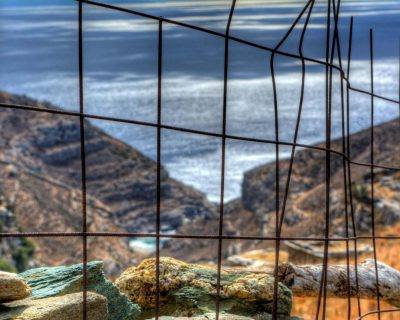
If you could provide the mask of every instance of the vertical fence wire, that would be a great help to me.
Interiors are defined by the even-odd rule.
[[[160,240],[161,218],[161,135],[162,113],[162,70],[163,48],[163,21],[160,19],[158,23],[158,53],[157,64],[158,62],[157,71],[157,139],[157,183],[156,181],[157,186],[156,197],[157,197],[156,204],[156,310],[155,319],[158,320],[160,313]]]
[[[282,209],[280,215],[277,220],[278,225],[277,229],[280,235],[282,229],[285,213],[286,206],[289,194],[291,178],[292,174],[295,155],[296,147],[299,131],[304,99],[305,83],[306,74],[305,69],[306,66],[303,51],[304,40],[307,29],[315,1],[315,0],[310,1],[310,7],[308,11],[306,19],[303,26],[298,48],[299,55],[301,58],[301,85],[299,103],[294,133],[293,142],[289,164],[288,172],[286,180],[285,187],[284,195],[282,203]],[[271,81],[275,82],[275,77],[271,77],[274,79]],[[275,89],[274,94],[275,95],[276,91]]]
[[[327,282],[328,264],[329,242],[330,212],[330,186],[331,174],[330,170],[331,166],[331,153],[326,150],[325,157],[325,225],[324,238],[323,269],[321,275],[320,285],[318,297],[317,308],[315,319],[318,320],[320,315],[321,301],[322,299],[322,318],[325,319],[326,305],[326,292]],[[325,70],[325,146],[328,151],[331,147],[331,111],[330,98],[331,78],[329,77],[331,68],[329,63],[330,43],[331,4],[331,0],[328,0],[327,7],[326,29],[325,60],[326,63]]]
[[[358,317],[362,316],[361,315],[361,305],[359,288],[358,273],[358,262],[357,231],[355,217],[355,213],[353,199],[352,184],[351,165],[350,161],[347,161],[346,171],[347,173],[349,188],[348,193],[349,197],[350,213],[352,229],[354,240],[354,267],[355,287],[357,302]],[[350,125],[350,112],[351,108],[350,93],[350,86],[348,81],[346,84],[346,140],[347,150],[346,155],[348,160],[351,156]],[[350,79],[351,61],[352,56],[353,34],[354,17],[351,15],[349,29],[348,45],[347,68],[347,78]]]
[[[373,249],[374,265],[375,269],[376,285],[376,297],[377,307],[380,311],[380,301],[379,282],[378,267],[377,263],[376,240],[376,233],[375,226],[376,228],[375,209],[375,200],[374,183],[375,181],[374,168],[370,166],[371,194],[371,220]],[[370,61],[370,88],[372,95],[374,92],[374,55],[373,32],[371,28],[369,31],[369,39]],[[375,113],[374,98],[375,97],[371,96],[371,104],[370,123],[371,127],[370,132],[370,159],[371,163],[374,163],[374,117]],[[377,315],[379,320],[382,318],[379,312]]]
[[[305,62],[303,56],[303,48],[304,38],[315,1],[311,0],[306,5],[297,17],[275,48],[277,50],[282,46],[306,11],[308,8],[308,13],[303,27],[298,49],[301,58],[302,71],[301,90],[299,104],[291,153],[282,206],[282,210],[280,213],[280,179],[279,156],[279,144],[275,144],[275,200],[275,234],[276,238],[275,245],[274,285],[273,298],[272,319],[276,320],[277,318],[279,304],[278,303],[278,269],[280,257],[280,249],[281,241],[280,241],[285,213],[285,210],[289,192],[292,171],[293,167],[295,152],[295,146],[297,142],[304,96],[305,76]],[[278,98],[275,74],[274,61],[275,55],[273,51],[270,58],[270,65],[271,79],[273,87],[274,109],[275,131],[275,137],[276,141],[279,141],[279,125],[278,102]]]
[[[351,302],[350,265],[349,238],[349,215],[348,184],[347,173],[346,169],[347,161],[345,157],[341,157],[342,159],[343,181],[344,201],[345,227],[346,249],[346,269],[347,303],[347,319],[350,320],[351,318],[352,306]],[[346,154],[347,150],[346,141],[346,133],[345,129],[346,125],[345,114],[344,87],[344,75],[342,72],[340,75],[340,101],[341,123],[342,149],[342,153]],[[332,1],[333,6],[335,29],[334,43],[336,47],[337,53],[338,58],[339,68],[343,70],[342,57],[340,42],[340,36],[338,27],[340,12],[341,1],[338,0],[337,5],[335,0]]]
[[[223,90],[222,123],[221,154],[220,190],[220,202],[219,213],[218,240],[217,277],[216,282],[217,286],[216,309],[216,320],[219,320],[220,309],[221,287],[222,256],[223,244],[222,235],[223,237],[224,215],[224,204],[225,182],[225,177],[226,139],[227,117],[227,106],[228,84],[229,55],[229,38],[231,25],[236,5],[236,0],[232,0],[225,32],[224,49],[224,67]]]
[[[78,39],[79,43],[78,46],[78,59],[79,61],[78,65],[79,71],[79,111],[81,115],[79,118],[80,130],[80,144],[81,166],[81,183],[82,215],[82,230],[83,238],[82,236],[83,256],[83,319],[87,320],[87,289],[88,285],[87,266],[88,257],[87,254],[87,199],[86,176],[86,161],[85,140],[84,109],[84,95],[83,52],[83,3],[79,0],[78,7]]]

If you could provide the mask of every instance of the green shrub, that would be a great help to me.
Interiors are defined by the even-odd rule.
[[[364,184],[354,184],[352,187],[352,192],[355,199],[362,203],[369,204],[371,203],[370,194],[368,189],[366,185]]]
[[[27,269],[29,265],[29,261],[32,257],[35,251],[35,247],[33,243],[29,239],[25,238],[21,238],[21,243],[17,250],[13,255],[13,259],[18,272],[22,272],[26,270]]]
[[[6,260],[2,258],[0,258],[0,271],[11,272],[15,272],[17,271],[15,267],[9,262]]]

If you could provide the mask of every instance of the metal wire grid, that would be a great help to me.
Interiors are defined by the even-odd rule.
[[[399,240],[400,236],[377,236],[375,230],[374,189],[374,169],[379,168],[399,171],[400,168],[374,163],[374,129],[370,134],[371,150],[369,163],[353,161],[350,155],[350,92],[354,91],[370,97],[371,129],[374,125],[374,100],[378,99],[398,105],[400,114],[400,87],[398,100],[375,94],[374,83],[373,30],[369,32],[370,64],[370,91],[352,87],[349,80],[351,63],[353,31],[353,16],[350,21],[347,60],[347,71],[343,69],[338,26],[341,0],[328,0],[326,22],[326,46],[325,61],[303,56],[303,41],[316,0],[309,0],[305,5],[289,29],[274,48],[265,46],[230,35],[230,28],[237,0],[232,0],[227,25],[224,33],[185,23],[109,4],[87,0],[78,0],[79,76],[79,112],[49,109],[31,106],[0,103],[0,107],[78,117],[80,121],[82,216],[82,231],[62,233],[40,232],[0,233],[0,238],[15,237],[81,237],[83,254],[83,318],[87,320],[87,241],[88,237],[151,237],[156,239],[156,320],[160,315],[160,239],[210,239],[218,240],[216,319],[219,320],[221,282],[222,248],[223,240],[248,240],[275,241],[274,297],[272,319],[278,319],[278,280],[277,275],[281,240],[324,241],[323,270],[318,298],[317,310],[315,320],[326,318],[327,276],[329,242],[344,241],[346,246],[348,304],[347,319],[351,319],[350,264],[349,243],[353,241],[355,250],[354,258],[357,304],[359,320],[375,313],[380,320],[381,314],[400,312],[398,308],[380,309],[379,278],[377,266],[376,239]],[[111,10],[128,13],[158,22],[158,79],[157,122],[155,123],[86,113],[84,108],[83,29],[83,4]],[[95,119],[157,128],[157,186],[156,233],[122,233],[88,232],[87,225],[85,137],[84,119]],[[222,132],[216,133],[162,124],[162,116],[163,23],[170,24],[216,36],[224,39],[224,74]],[[161,209],[161,130],[169,130],[219,138],[222,142],[221,151],[221,178],[218,235],[174,235],[161,233],[160,223]],[[276,158],[275,211],[276,219],[275,236],[231,236],[223,234],[225,171],[225,147],[226,139],[271,144],[275,145]],[[269,63],[273,87],[275,132],[275,140],[261,139],[226,134],[229,54],[229,41],[239,43],[271,53]],[[326,194],[325,213],[325,237],[282,237],[281,235],[293,166],[296,147],[326,152],[326,165],[325,190]],[[305,62],[325,66],[325,98],[326,132],[325,147],[302,144],[297,142],[300,121],[304,97],[305,75]],[[276,55],[287,57],[301,61],[302,71],[301,91],[293,142],[279,141],[279,113],[278,96],[276,87],[274,59]],[[353,195],[350,187],[352,183],[351,165],[363,166],[370,169],[371,179],[371,198],[372,236],[357,236],[354,218]],[[357,240],[372,240],[375,263],[377,310],[362,314],[358,289],[357,260]],[[341,157],[344,175],[346,237],[329,238],[330,216],[330,184],[331,176],[330,169],[331,153]],[[342,131],[342,151],[331,150],[332,94],[332,86],[333,70],[340,73],[340,95]],[[282,204],[280,203],[279,158],[279,146],[291,146],[291,156]],[[295,27],[305,15],[305,20],[301,34],[297,54],[286,52],[280,49]],[[332,18],[333,16],[333,38],[331,38]],[[335,52],[339,65],[334,64]],[[350,226],[353,234],[349,234]]]

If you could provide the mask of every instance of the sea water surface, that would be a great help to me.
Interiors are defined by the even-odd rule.
[[[27,95],[40,100],[46,100],[70,110],[78,111],[78,4],[72,0],[1,0],[0,5],[0,90]],[[157,121],[157,65],[158,23],[149,19],[85,4],[83,9],[84,47],[84,106],[86,112],[153,123]],[[163,23],[163,38],[162,124],[217,133],[222,133],[224,50],[224,39],[218,36]],[[396,0],[374,1],[342,1],[339,29],[343,64],[347,68],[348,33],[350,17],[354,16],[354,34],[350,81],[354,87],[370,91],[369,28],[374,30],[374,71],[375,93],[398,100],[399,75],[400,2]],[[230,41],[229,47],[229,74],[227,102],[227,134],[255,138],[275,140],[274,109],[270,65],[270,52]],[[213,201],[220,201],[221,139],[162,129],[162,162],[173,177],[202,191]],[[231,35],[274,48],[304,6],[305,1],[277,0],[238,0],[231,27]],[[149,1],[139,0],[101,1],[176,20],[224,33],[228,17],[230,2],[222,0],[190,1]],[[325,139],[325,67],[307,62],[306,68],[304,104],[299,133],[299,143],[314,143]],[[279,113],[279,138],[284,141],[292,141],[299,104],[301,65],[298,60],[276,55],[275,60]],[[274,145],[227,139],[226,148],[226,176],[225,201],[240,196],[243,173],[247,170],[275,159]],[[91,122],[152,158],[156,158],[156,129],[151,127],[95,120]],[[316,1],[304,41],[304,54],[315,59],[325,60],[327,1]],[[370,98],[361,94],[352,93],[350,110],[351,132],[369,127]],[[339,137],[341,133],[340,83],[338,73],[334,72],[333,137]],[[379,123],[398,117],[398,105],[377,100],[375,122]],[[297,54],[300,35],[304,21],[303,17],[280,49]],[[281,147],[281,157],[288,156],[290,147]]]

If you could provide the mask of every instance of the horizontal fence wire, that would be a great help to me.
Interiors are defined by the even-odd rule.
[[[282,241],[318,241],[324,243],[323,269],[315,319],[326,318],[327,307],[328,249],[330,242],[344,242],[346,246],[347,286],[347,319],[351,318],[350,284],[350,262],[349,243],[353,241],[355,250],[354,263],[356,279],[358,320],[376,314],[380,320],[381,314],[399,312],[400,309],[380,309],[379,277],[377,265],[376,240],[399,241],[400,236],[381,236],[376,234],[375,225],[374,184],[374,169],[381,169],[399,171],[400,167],[386,165],[375,163],[374,152],[374,103],[376,99],[399,105],[400,115],[400,85],[398,100],[374,93],[373,56],[373,33],[370,29],[370,91],[354,87],[350,83],[350,73],[354,19],[351,17],[349,29],[349,42],[347,56],[347,70],[343,69],[338,26],[341,0],[327,0],[326,54],[325,61],[304,56],[303,51],[304,36],[316,1],[310,0],[305,4],[298,16],[277,45],[273,48],[230,35],[230,28],[235,9],[236,0],[232,0],[225,33],[178,21],[110,4],[87,0],[78,0],[79,78],[79,111],[70,111],[59,109],[51,109],[36,106],[0,103],[0,107],[24,111],[39,112],[76,117],[80,119],[80,130],[82,213],[82,232],[20,232],[0,233],[0,238],[28,237],[37,238],[75,237],[82,238],[83,264],[83,318],[87,320],[87,290],[88,284],[87,271],[88,255],[87,240],[92,237],[121,237],[152,238],[156,239],[156,303],[155,319],[160,317],[160,252],[162,239],[209,239],[218,241],[216,319],[218,320],[220,312],[222,259],[222,246],[224,240],[243,240],[274,241],[275,245],[273,319],[278,319],[278,281],[276,277],[279,263],[280,247]],[[157,58],[158,74],[157,122],[148,122],[131,119],[105,116],[88,113],[84,109],[83,20],[84,5],[122,12],[154,21],[158,26],[158,53]],[[85,122],[87,118],[157,128],[157,178],[156,233],[123,232],[119,233],[89,231],[87,223],[87,208],[91,205],[87,202],[85,146]],[[222,106],[223,110],[221,133],[211,132],[163,124],[161,116],[162,112],[162,93],[163,27],[165,23],[198,31],[224,39],[225,43],[224,58],[224,86]],[[221,139],[221,177],[218,234],[203,235],[165,234],[161,232],[161,130],[171,130]],[[246,141],[274,145],[276,154],[275,165],[276,219],[275,236],[241,236],[224,234],[225,147],[227,140]],[[230,41],[265,51],[270,53],[269,66],[272,78],[274,101],[275,139],[263,139],[227,134],[227,98],[229,58],[229,45]],[[323,237],[289,237],[281,235],[293,167],[295,152],[300,149],[315,150],[326,154],[325,190],[326,194],[325,213],[325,231]],[[305,70],[306,62],[325,66],[325,82],[326,132],[325,147],[318,145],[300,144],[297,140],[303,103],[306,74]],[[293,141],[280,141],[279,136],[279,109],[274,67],[274,59],[276,55],[292,58],[300,62],[302,69],[301,89]],[[370,117],[370,158],[368,163],[356,161],[350,156],[350,114],[351,102],[350,95],[352,91],[370,97],[371,108]],[[371,177],[371,198],[372,232],[371,236],[357,235],[355,224],[352,185],[351,165],[369,167]],[[357,240],[372,240],[375,265],[377,310],[362,314],[358,289],[357,260]],[[346,233],[345,237],[329,237],[330,224],[331,158],[332,153],[342,158]],[[332,149],[331,141],[333,70],[340,73],[340,98],[342,127],[341,150]],[[291,146],[291,153],[282,204],[280,202],[280,165],[279,150],[280,146]],[[305,15],[305,20],[302,30],[297,54],[279,50],[294,28]],[[334,63],[336,55],[339,65]]]
[[[88,237],[143,237],[156,238],[159,236],[160,239],[212,239],[235,240],[256,240],[265,241],[286,240],[311,241],[320,241],[322,242],[328,240],[331,242],[337,242],[349,240],[369,240],[374,238],[372,236],[342,237],[330,237],[326,238],[322,237],[295,237],[283,236],[279,237],[257,236],[245,236],[223,235],[222,236],[216,235],[197,235],[175,234],[166,234],[160,233],[158,236],[157,233],[146,233],[124,232],[120,233],[102,232],[91,232],[89,231],[85,233],[81,232],[20,232],[0,233],[0,237],[8,238],[19,237],[81,237],[85,235]],[[377,235],[374,239],[391,240],[400,240],[400,236],[381,236]]]
[[[120,123],[126,123],[174,131],[219,138],[225,137],[226,139],[259,143],[268,144],[278,144],[286,146],[293,146],[305,149],[318,150],[316,151],[329,152],[344,157],[349,163],[356,165],[390,170],[399,171],[400,167],[384,165],[375,163],[369,163],[356,161],[352,160],[349,156],[337,150],[310,144],[295,143],[287,141],[279,141],[268,139],[264,139],[242,136],[218,133],[192,129],[178,126],[167,125],[121,118],[111,117],[87,113],[83,113],[56,109],[50,109],[32,106],[6,103],[0,103],[0,107],[7,108],[48,113],[68,116],[83,117],[88,119],[110,121]]]

